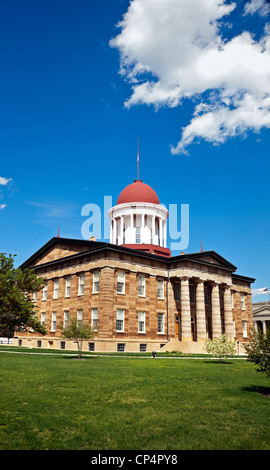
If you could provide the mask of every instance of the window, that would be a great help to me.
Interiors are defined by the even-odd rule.
[[[97,329],[98,319],[98,308],[92,308],[92,318],[91,325],[93,329]]]
[[[145,276],[143,275],[139,275],[138,278],[138,295],[141,296],[145,296]]]
[[[158,333],[164,334],[164,314],[162,313],[158,313]]]
[[[158,283],[158,299],[164,299],[164,280],[159,280],[157,281]]]
[[[41,320],[40,321],[43,326],[45,326],[45,314],[43,311],[41,314]]]
[[[53,298],[56,299],[58,298],[59,284],[59,279],[58,279],[54,281],[54,289]]]
[[[48,287],[46,284],[43,289],[42,301],[43,300],[47,300],[47,295]]]
[[[119,271],[117,273],[117,293],[125,294],[125,272]]]
[[[233,292],[231,292],[231,305],[233,309],[234,307],[234,299]]]
[[[140,344],[140,352],[147,352],[147,344]]]
[[[246,338],[247,338],[247,323],[246,321],[242,321],[243,337]]]
[[[69,312],[70,311],[66,310],[64,312],[64,320],[63,325],[65,328],[68,327],[69,319]]]
[[[37,299],[37,292],[34,292],[33,295],[33,301],[36,301]]]
[[[174,297],[175,301],[180,301],[180,285],[179,283],[175,283],[174,286]]]
[[[41,340],[37,340],[37,347],[40,348],[41,348],[42,344],[42,341]]]
[[[83,315],[83,311],[84,310],[80,309],[78,310],[77,311],[77,324],[78,328],[80,326],[82,326]]]
[[[95,350],[95,343],[91,342],[89,342],[88,345],[88,350],[92,352],[96,351]]]
[[[141,311],[139,311],[138,314],[138,332],[141,333],[145,333],[145,312]]]
[[[190,302],[195,302],[195,287],[194,285],[190,285]]]
[[[55,332],[56,330],[56,312],[52,312],[51,327],[51,332]]]
[[[141,238],[140,233],[140,227],[136,227],[136,243],[140,243]]]
[[[125,345],[126,347],[125,343],[118,343],[117,346],[117,352],[125,352]]]
[[[84,274],[80,274],[79,277],[78,294],[79,295],[83,295],[84,293],[84,284],[85,274],[83,273]]]
[[[99,271],[95,271],[93,274],[93,293],[98,293],[99,291]]]
[[[64,350],[65,348],[65,343],[66,345],[65,341],[60,341],[60,349]]]
[[[125,227],[123,227],[123,244],[125,244],[126,237],[125,234]]]
[[[241,310],[245,310],[245,297],[243,293],[240,294],[241,300]]]
[[[125,313],[124,309],[117,309],[116,320],[116,331],[120,332],[124,332],[124,313]]]
[[[71,276],[68,276],[66,279],[65,293],[65,297],[70,297],[71,285]]]

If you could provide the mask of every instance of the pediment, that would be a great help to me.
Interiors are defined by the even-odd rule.
[[[253,316],[270,316],[270,305],[264,304],[265,305],[257,306],[253,305]]]
[[[237,269],[236,266],[231,263],[217,253],[213,251],[208,251],[210,252],[202,252],[189,255],[187,255],[189,259],[190,258],[195,261],[195,260],[201,263],[211,265],[232,271],[234,271]]]
[[[56,260],[61,259],[80,253],[89,251],[94,248],[98,247],[101,244],[98,242],[82,240],[68,239],[55,237],[52,239],[42,247],[20,266],[21,269],[30,268],[44,264]]]

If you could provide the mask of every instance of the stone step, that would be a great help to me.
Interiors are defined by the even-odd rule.
[[[202,353],[206,354],[206,352],[203,348],[203,347],[205,343],[204,341],[197,341],[199,342],[189,341],[183,342],[176,340],[171,340],[163,347],[158,351],[160,352],[173,351],[179,351],[185,353],[198,353],[202,354]]]
[[[179,351],[183,353],[194,354],[207,354],[207,353],[203,348],[205,341],[196,341],[198,342],[191,341],[183,342],[176,340],[170,340],[165,346],[161,348],[158,352],[164,352]],[[236,354],[244,355],[245,356],[247,354],[243,346],[243,344],[239,343],[236,348]]]

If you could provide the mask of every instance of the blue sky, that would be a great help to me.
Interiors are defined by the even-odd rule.
[[[187,33],[175,53],[174,48],[184,15],[190,15],[189,7],[195,9],[197,1],[169,0],[172,9],[187,8],[179,19],[162,14],[162,2],[154,15],[150,14],[153,0],[146,0],[137,17],[141,0],[134,0],[122,26],[116,26],[129,9],[128,0],[26,1],[11,1],[2,3],[0,11],[1,96],[0,103],[0,196],[1,252],[17,254],[16,265],[20,264],[60,231],[60,237],[81,238],[82,208],[87,203],[98,204],[103,211],[104,196],[111,196],[114,205],[121,190],[137,177],[137,137],[140,137],[140,178],[155,189],[163,204],[189,204],[190,220],[188,253],[200,251],[202,241],[204,250],[214,250],[238,267],[237,273],[256,278],[253,288],[270,287],[269,146],[270,142],[268,93],[269,75],[263,61],[269,50],[270,15],[265,0],[241,1],[224,14],[215,0],[210,1],[212,11],[199,16],[206,22],[194,50]],[[252,75],[250,59],[243,63],[237,54],[239,48],[257,63],[252,69],[263,70],[256,77]],[[201,73],[196,77],[200,64],[214,56],[203,82]],[[258,111],[247,121],[249,110],[246,106],[246,96],[251,97],[252,110],[258,103]],[[137,38],[147,30],[142,45],[134,41],[134,23]],[[219,47],[212,49],[222,36],[225,46],[221,55]],[[227,63],[230,59],[241,64],[229,72]],[[210,12],[215,19],[216,29],[207,23]],[[267,300],[267,296],[258,296],[254,300]],[[205,126],[211,116],[214,124]],[[247,31],[252,35],[253,43],[248,35],[242,35]],[[198,19],[193,10],[194,25]],[[160,35],[164,52],[158,41]],[[222,5],[229,8],[231,1]]]

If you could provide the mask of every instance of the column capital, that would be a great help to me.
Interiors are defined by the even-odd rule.
[[[220,287],[222,283],[218,281],[208,280],[210,281],[206,281],[213,287]]]
[[[225,282],[222,282],[221,285],[222,288],[227,289],[231,289],[232,285]]]
[[[189,281],[190,279],[190,277],[188,276],[182,276],[178,278],[181,280],[179,281]]]
[[[199,284],[207,282],[206,280],[200,277],[192,277],[192,280],[196,281],[194,282],[198,284]]]

